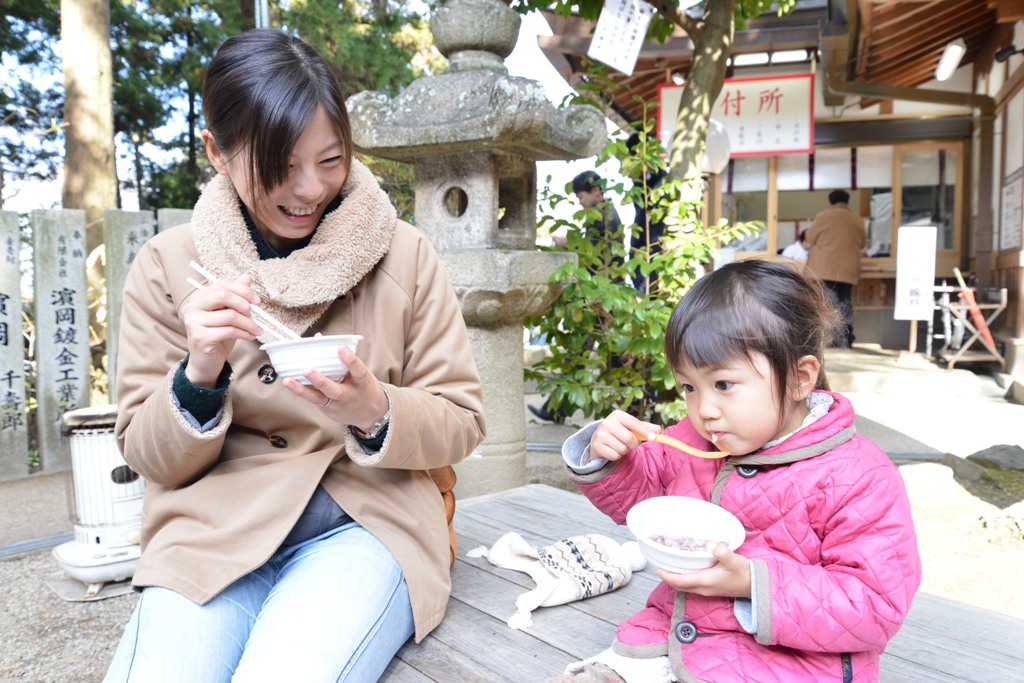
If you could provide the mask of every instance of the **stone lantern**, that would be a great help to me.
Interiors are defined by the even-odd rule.
[[[536,160],[578,159],[599,153],[607,136],[604,114],[590,105],[557,109],[547,100],[540,82],[509,76],[503,61],[515,46],[521,17],[499,0],[449,0],[434,11],[430,23],[437,47],[449,60],[449,71],[417,79],[395,98],[376,92],[361,92],[348,99],[355,149],[369,155],[412,163],[415,170],[415,225],[427,235],[440,254],[460,301],[483,382],[488,435],[478,452],[457,467],[459,497],[501,490],[524,483],[526,463],[523,366],[523,318],[546,311],[559,293],[548,277],[574,254],[536,251]]]

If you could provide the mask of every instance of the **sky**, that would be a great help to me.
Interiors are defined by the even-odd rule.
[[[573,91],[542,53],[537,41],[537,35],[552,35],[550,28],[539,11],[524,16],[516,47],[506,60],[510,75],[533,79],[541,82],[549,100],[556,106]],[[62,180],[17,185],[13,183],[5,189],[4,210],[24,212],[36,209],[59,208],[61,201]],[[618,179],[617,163],[612,162],[595,169],[596,157],[569,161],[541,161],[537,165],[538,190],[542,189],[548,176],[553,177],[550,186],[560,193],[567,183],[577,174],[585,170],[593,169],[606,178]],[[122,203],[125,210],[138,210],[137,198],[129,191],[122,189]],[[558,210],[559,217],[568,220],[578,208],[574,203],[561,205]],[[131,169],[127,167],[119,167],[119,178],[130,177]],[[621,205],[621,200],[613,196],[610,200]],[[614,130],[614,124],[609,123],[609,131]],[[131,163],[121,159],[120,163]],[[619,207],[620,216],[623,210]]]
[[[549,99],[555,107],[568,95],[573,93],[572,89],[551,64],[539,47],[537,37],[541,35],[550,36],[552,32],[544,17],[537,11],[524,16],[516,46],[505,62],[510,75],[538,80],[543,86]],[[570,161],[542,161],[537,163],[538,186],[545,184],[548,175],[552,176],[551,187],[560,192],[574,176],[583,171],[593,169],[606,179],[618,179],[618,165],[613,162],[607,162],[600,167],[595,167],[596,156]],[[580,207],[573,205],[563,205],[561,217],[567,219]],[[621,205],[616,207],[622,217],[621,199],[612,195],[611,202]],[[608,122],[609,132],[617,127]]]

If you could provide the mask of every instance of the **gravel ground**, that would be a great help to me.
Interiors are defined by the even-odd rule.
[[[102,680],[124,626],[136,602],[135,594],[91,602],[71,602],[63,600],[46,585],[45,581],[61,572],[49,550],[36,552],[20,558],[0,562],[0,584],[4,590],[3,608],[0,612],[0,681],[9,682],[57,683],[97,682]]]
[[[970,495],[956,482],[947,467],[933,463],[903,465],[901,469],[910,493],[924,569],[923,591],[1024,619],[1024,593],[1007,582],[1007,575],[1024,567],[1024,544],[1021,529],[1024,524],[1024,501],[1003,510]],[[49,683],[100,682],[137,597],[133,594],[87,603],[62,601],[44,582],[60,572],[49,551],[39,551],[20,558],[0,562],[0,584],[4,589],[4,607],[0,615],[0,681]]]

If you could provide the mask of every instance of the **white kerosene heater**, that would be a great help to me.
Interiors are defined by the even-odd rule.
[[[69,438],[72,477],[69,487],[69,511],[73,511],[74,539],[53,548],[53,555],[66,574],[88,586],[87,594],[98,592],[105,583],[124,581],[133,576],[140,554],[141,515],[145,480],[127,466],[117,446],[114,433],[117,410],[115,404],[71,410],[64,414],[62,433]]]

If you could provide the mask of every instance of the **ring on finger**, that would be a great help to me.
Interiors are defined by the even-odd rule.
[[[333,400],[329,397],[328,396],[326,402],[318,406],[322,409],[324,409],[328,407],[332,401]]]

